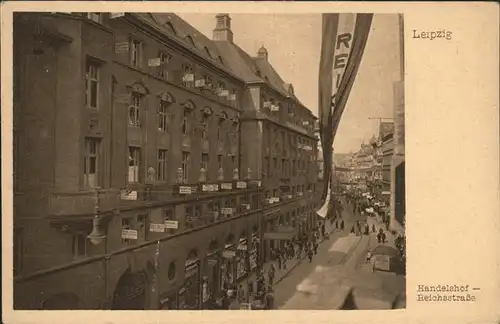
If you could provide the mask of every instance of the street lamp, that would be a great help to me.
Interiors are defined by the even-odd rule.
[[[100,209],[100,196],[101,190],[98,186],[95,189],[94,213],[93,225],[93,229],[92,231],[88,236],[88,238],[92,244],[97,245],[98,245],[104,240],[106,236],[103,231],[102,228],[101,223],[101,219],[99,215]]]

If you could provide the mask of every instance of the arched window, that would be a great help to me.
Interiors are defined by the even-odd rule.
[[[189,101],[184,104],[183,118],[182,121],[182,134],[184,135],[188,135],[190,131],[190,121],[192,113],[192,111],[196,108],[194,104],[190,101]]]
[[[169,131],[170,121],[170,108],[172,104],[174,101],[173,96],[169,93],[162,93],[160,96],[160,103],[158,107],[158,116],[157,120],[158,124],[158,130],[162,132],[167,132]]]

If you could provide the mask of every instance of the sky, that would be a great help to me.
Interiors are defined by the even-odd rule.
[[[321,40],[321,16],[317,14],[231,14],[231,24],[235,43],[252,56],[256,56],[258,49],[263,45],[268,49],[269,61],[287,83],[292,83],[297,97],[318,117],[318,80]],[[393,118],[393,83],[400,80],[400,54],[398,16],[394,14],[378,14],[374,16],[363,58],[337,132],[334,143],[334,152],[345,153],[358,150],[362,142],[368,142],[373,134],[378,134],[378,120],[367,119],[371,117]],[[215,14],[183,13],[178,15],[212,40],[212,32],[215,26]]]

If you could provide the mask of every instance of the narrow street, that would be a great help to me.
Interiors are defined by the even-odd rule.
[[[296,292],[296,287],[314,271],[317,266],[339,264],[345,261],[346,255],[345,253],[334,251],[330,251],[332,247],[339,238],[348,236],[351,228],[355,222],[364,220],[363,216],[352,214],[352,205],[344,205],[344,211],[341,213],[346,225],[344,231],[340,231],[340,230],[332,232],[329,239],[322,242],[318,249],[318,254],[314,256],[311,263],[306,258],[280,282],[274,287],[275,295],[275,308],[280,309]]]

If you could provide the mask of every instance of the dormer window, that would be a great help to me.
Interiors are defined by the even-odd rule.
[[[186,40],[191,46],[196,47],[193,39],[191,36],[187,36],[186,39]]]
[[[177,35],[177,33],[174,27],[171,22],[168,22],[164,25],[175,35]]]
[[[86,13],[86,18],[93,21],[97,23],[102,23],[102,13],[92,13],[88,12],[90,13]]]
[[[208,56],[209,57],[211,58],[212,56],[208,48],[208,47],[205,46],[204,48],[205,52]]]

